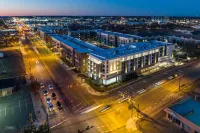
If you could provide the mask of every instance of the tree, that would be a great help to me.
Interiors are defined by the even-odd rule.
[[[46,125],[40,125],[38,129],[37,129],[35,133],[50,133],[50,130],[49,125],[45,124]]]
[[[36,127],[34,125],[30,126],[24,128],[24,133],[50,133],[50,130],[49,125],[45,124],[46,125],[40,125],[37,130]]]
[[[37,81],[35,81],[31,83],[30,86],[30,91],[34,93],[36,93],[40,88],[40,83]]]

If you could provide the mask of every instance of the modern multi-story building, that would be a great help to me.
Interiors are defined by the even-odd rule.
[[[95,30],[95,31],[97,35],[97,40],[100,42],[105,44],[106,45],[113,47],[118,47],[122,44],[126,44],[136,42],[140,42],[145,41],[143,37],[137,36],[136,35],[124,34],[116,32],[107,31],[101,30]]]
[[[175,124],[175,125],[189,133],[200,133],[200,102],[197,101],[192,99],[193,98],[187,98],[180,101],[173,105],[163,110],[166,112],[166,119],[167,119]]]
[[[43,27],[39,27],[37,31],[37,33],[40,37],[42,39],[46,42],[48,41],[48,35],[51,34],[68,34],[68,28],[61,27],[55,26],[41,26]]]
[[[52,39],[52,41],[50,42],[53,47],[54,51],[58,52],[60,55],[61,56],[66,59],[82,73],[84,73],[87,71],[87,67],[88,53],[91,51],[101,51],[104,49],[99,48],[94,45],[84,42],[80,40],[66,35],[50,34],[49,35]]]
[[[138,36],[134,35],[124,34],[116,32],[106,31],[98,29],[99,30],[84,30],[70,31],[69,30],[68,35],[85,41],[86,40],[94,40],[99,41],[99,42],[104,44],[105,45],[113,47],[118,47],[122,44],[126,44],[134,42],[145,41],[143,37]]]
[[[89,40],[97,39],[96,38],[96,32],[93,30],[79,30],[75,31],[70,31],[69,30],[68,35],[72,37],[77,38],[84,41]]]
[[[81,31],[83,30],[69,32],[71,36],[67,35],[59,35],[52,32],[48,30],[42,30],[47,37],[47,43],[50,43],[53,47],[54,51],[58,52],[58,54],[66,59],[82,73],[86,74],[98,84],[107,85],[117,82],[121,82],[135,77],[139,74],[147,73],[151,73],[158,70],[160,66],[164,65],[169,65],[173,64],[173,60],[172,56],[175,45],[170,43],[155,41],[144,42],[142,37],[135,36],[112,32],[99,30],[95,30]],[[105,45],[112,43],[115,48],[105,49],[100,48],[92,44],[86,42],[79,39],[86,35],[89,37],[92,32],[97,35],[93,37],[105,40],[104,41]],[[112,42],[112,40],[113,39],[116,41]]]
[[[138,74],[154,71],[154,69],[158,69],[159,66],[163,64],[169,63],[169,64],[173,63],[173,52],[175,48],[175,45],[170,43],[166,43],[157,41],[152,41],[150,42],[141,42],[133,43],[116,48],[106,49],[100,52],[98,51],[92,51],[89,53],[88,64],[88,76],[97,84],[104,85],[108,85],[117,82],[121,82],[129,79],[136,76]]]

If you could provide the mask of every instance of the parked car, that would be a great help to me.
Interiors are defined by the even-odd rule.
[[[40,83],[40,87],[41,89],[45,87],[44,84],[45,83]]]
[[[50,101],[50,103],[48,103],[48,107],[49,111],[53,111],[54,109],[53,105]]]
[[[47,96],[48,95],[48,91],[46,89],[44,90],[43,91],[44,96]]]
[[[53,99],[56,99],[56,94],[53,92],[51,95]]]
[[[39,64],[39,62],[40,61],[36,60],[36,64]]]
[[[46,97],[46,102],[48,103],[52,102],[51,101],[50,97]]]
[[[48,89],[51,90],[53,90],[54,89],[52,85],[48,85]]]
[[[58,109],[62,109],[62,105],[61,102],[60,103],[58,100],[56,104]]]

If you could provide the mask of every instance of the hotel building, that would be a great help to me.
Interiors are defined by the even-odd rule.
[[[91,51],[99,51],[99,52],[103,50],[104,49],[99,48],[94,45],[84,42],[80,40],[66,35],[50,34],[49,35],[51,38],[51,42],[50,42],[53,47],[54,51],[56,51],[59,55],[67,60],[72,65],[78,70],[82,73],[86,73],[87,69],[87,68],[88,53]]]
[[[88,75],[96,84],[103,85],[108,85],[117,82],[121,82],[132,78],[139,74],[143,74],[142,73],[154,71],[154,69],[156,69],[161,65],[166,65],[166,63],[173,64],[173,52],[175,48],[175,45],[170,43],[166,43],[157,41],[153,41],[149,42],[140,42],[123,45],[123,46],[116,48],[107,49],[100,52],[98,51],[92,51],[89,53],[88,64]]]

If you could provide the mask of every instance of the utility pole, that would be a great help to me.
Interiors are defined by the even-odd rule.
[[[139,103],[138,105],[137,103],[137,108],[134,104],[136,104],[132,99],[133,97],[133,92],[131,90],[131,95],[130,99],[131,105],[131,119],[133,116],[133,105],[134,105],[134,106],[137,110],[137,117],[139,117]]]
[[[132,90],[131,92],[131,107],[132,105],[131,110],[131,119],[133,115],[133,107],[132,94]]]
[[[179,79],[179,91],[181,91],[181,76]]]

